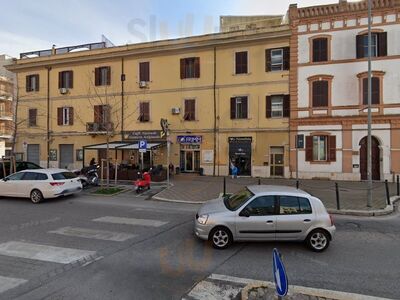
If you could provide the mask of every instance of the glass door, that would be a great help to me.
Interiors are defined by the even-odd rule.
[[[192,172],[194,171],[193,166],[193,151],[185,151],[185,171],[188,172]]]
[[[280,177],[284,176],[284,147],[271,147],[270,150],[271,161],[270,162],[270,176],[278,176]]]

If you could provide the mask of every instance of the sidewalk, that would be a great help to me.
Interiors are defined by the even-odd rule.
[[[152,198],[167,201],[172,201],[192,203],[201,203],[218,197],[223,191],[223,177],[200,176],[187,174],[183,175],[175,175],[171,181],[173,185],[169,188],[164,190]],[[387,206],[386,192],[384,182],[373,182],[373,198],[372,207],[367,209],[367,182],[360,182],[338,181],[340,202],[341,210],[360,210],[364,211],[381,210]],[[299,180],[299,188],[321,199],[329,210],[337,210],[335,182],[327,180]],[[241,189],[247,185],[258,185],[258,178],[243,178],[233,179],[226,176],[226,193],[234,193]],[[266,179],[262,178],[260,184],[296,186],[296,181],[288,179]],[[395,196],[396,192],[396,183],[389,183],[389,190],[390,196]]]

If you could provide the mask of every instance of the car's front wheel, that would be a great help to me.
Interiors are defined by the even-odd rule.
[[[213,229],[210,235],[210,239],[214,248],[219,249],[224,249],[228,247],[232,242],[233,240],[232,234],[231,234],[230,230],[225,227],[218,227],[214,229]]]
[[[316,229],[311,232],[308,236],[306,240],[308,247],[312,250],[316,252],[321,252],[327,249],[329,245],[330,239],[328,233],[325,231],[320,229]]]
[[[43,199],[43,194],[38,190],[36,189],[32,191],[30,195],[30,198],[33,203],[36,204],[40,203],[44,198]]]

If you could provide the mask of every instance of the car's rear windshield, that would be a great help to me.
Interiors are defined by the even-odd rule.
[[[238,209],[240,207],[252,197],[255,195],[251,192],[246,188],[245,188],[236,193],[229,196],[225,197],[224,201],[225,205],[228,209],[233,211]]]
[[[77,177],[74,173],[70,172],[62,172],[58,173],[52,174],[52,178],[55,180],[61,180],[72,179]]]

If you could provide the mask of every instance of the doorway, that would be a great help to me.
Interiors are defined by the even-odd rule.
[[[229,137],[229,165],[234,164],[238,169],[238,175],[243,176],[251,176],[251,171],[252,167],[251,160],[251,153],[252,137]],[[229,174],[232,175],[232,170],[233,169],[229,168]]]
[[[380,154],[379,141],[374,137],[372,137],[371,150],[372,172],[372,180],[380,180]],[[368,180],[367,165],[367,151],[368,137],[364,137],[360,142],[360,166],[361,180]]]
[[[74,145],[72,144],[60,144],[59,147],[60,152],[60,156],[59,167],[63,169],[67,169],[73,167],[71,166],[74,162],[73,149]]]
[[[270,176],[284,177],[284,147],[271,147],[270,150]]]
[[[198,145],[181,145],[180,160],[180,167],[182,172],[189,172],[187,173],[195,172],[199,172],[200,168],[200,146]]]

